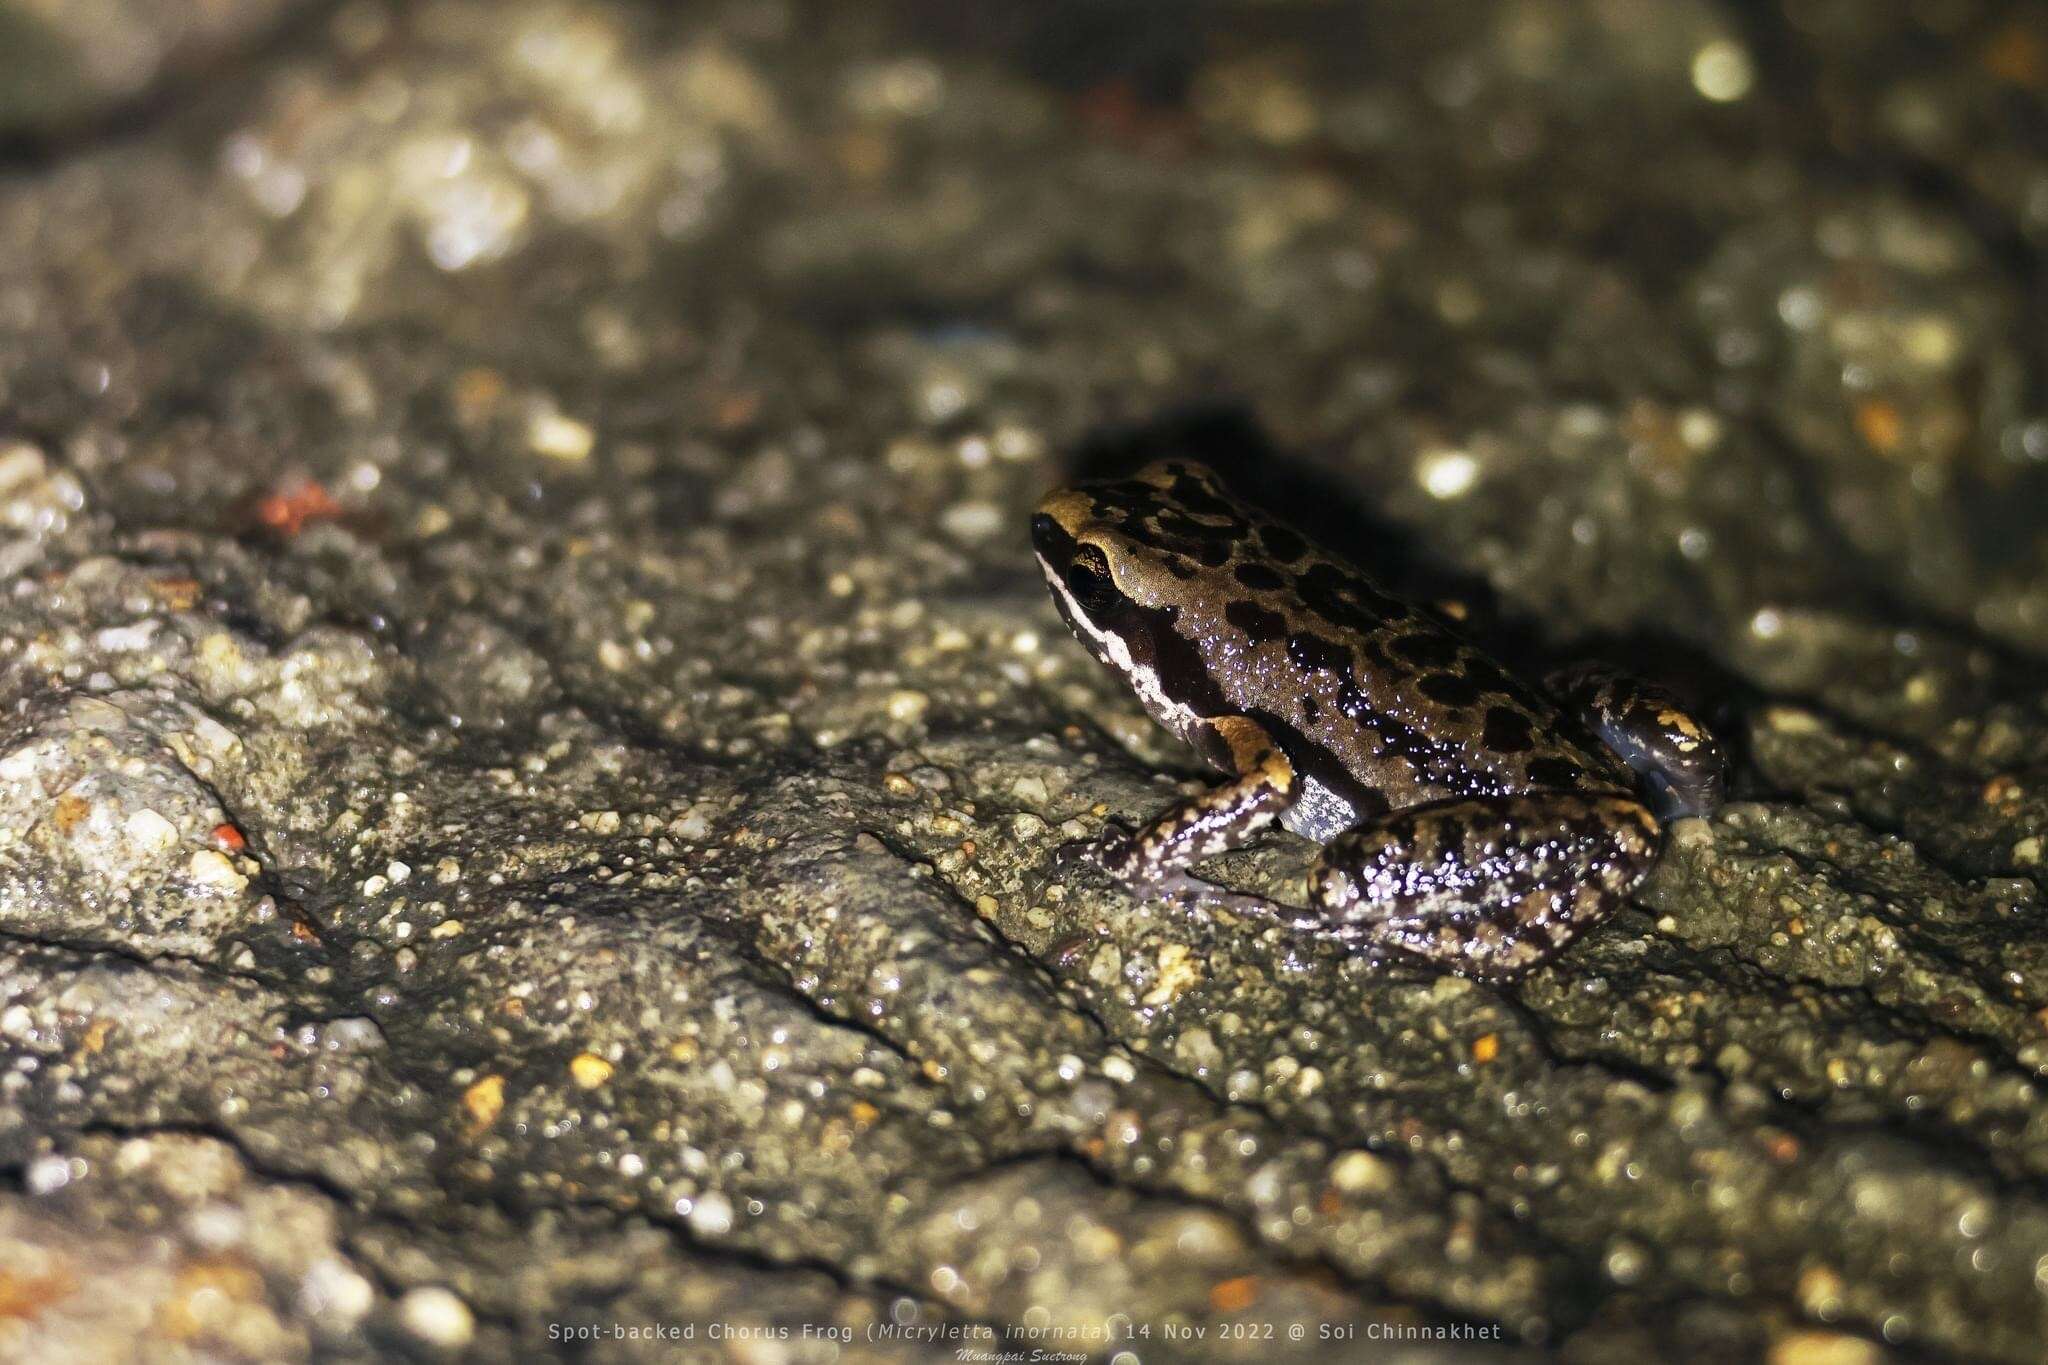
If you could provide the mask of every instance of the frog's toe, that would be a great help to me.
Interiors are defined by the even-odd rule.
[[[1154,877],[1131,888],[1145,899],[1164,901],[1186,910],[1198,909],[1240,912],[1245,905],[1259,905],[1257,898],[1233,891],[1184,872],[1175,872]]]
[[[1061,844],[1053,853],[1048,870],[1054,880],[1094,865],[1095,840],[1077,839]]]
[[[1234,891],[1181,870],[1132,883],[1131,890],[1142,898],[1168,902],[1184,910],[1221,911],[1246,919],[1277,924],[1296,930],[1325,928],[1327,922],[1318,914],[1299,910],[1254,894]]]
[[[1073,874],[1084,869],[1102,870],[1121,880],[1127,877],[1127,866],[1131,860],[1131,836],[1119,825],[1110,822],[1094,837],[1071,840],[1059,846],[1052,857],[1051,870],[1055,878]]]

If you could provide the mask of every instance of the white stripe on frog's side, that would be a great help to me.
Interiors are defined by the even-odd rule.
[[[1041,556],[1035,555],[1052,591],[1065,608],[1064,614],[1076,632],[1097,648],[1138,696],[1148,714],[1182,740],[1191,743],[1203,720],[1193,709],[1167,695],[1155,670],[1138,664],[1132,654],[1127,641],[1115,633],[1098,629],[1074,599],[1059,573]]]

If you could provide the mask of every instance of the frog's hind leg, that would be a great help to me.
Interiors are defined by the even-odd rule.
[[[1324,915],[1320,932],[1356,945],[1391,948],[1482,978],[1510,978],[1547,959],[1588,926],[1605,917],[1648,870],[1656,855],[1660,829],[1651,811],[1630,796],[1598,793],[1534,793],[1522,795],[1456,799],[1397,811],[1347,832],[1329,845],[1311,877],[1311,898]]]
[[[1546,680],[1551,692],[1638,776],[1660,819],[1711,815],[1724,800],[1727,758],[1720,744],[1674,695],[1659,686],[1603,665],[1586,663],[1553,674]]]

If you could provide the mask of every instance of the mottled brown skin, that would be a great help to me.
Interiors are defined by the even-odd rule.
[[[1169,811],[1134,836],[1109,835],[1096,851],[1101,864],[1140,893],[1232,908],[1368,949],[1391,948],[1480,976],[1510,977],[1545,959],[1614,907],[1654,861],[1661,825],[1635,789],[1638,773],[1668,813],[1705,813],[1719,803],[1722,757],[1710,737],[1670,698],[1613,673],[1585,670],[1563,679],[1569,702],[1608,748],[1580,742],[1559,699],[1525,685],[1434,617],[1393,596],[1295,531],[1242,505],[1202,466],[1167,460],[1128,478],[1051,492],[1033,518],[1033,544],[1059,610],[1082,643],[1130,684],[1150,713],[1233,780]],[[1273,820],[1327,845],[1310,883],[1310,913],[1220,889],[1189,874],[1190,865],[1236,846]]]

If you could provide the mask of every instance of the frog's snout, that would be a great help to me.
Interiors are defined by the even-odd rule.
[[[1033,516],[1031,524],[1031,539],[1034,550],[1042,557],[1050,560],[1054,559],[1058,541],[1067,539],[1064,532],[1055,519],[1048,514],[1040,513]]]

